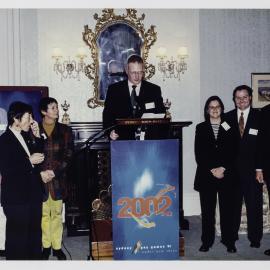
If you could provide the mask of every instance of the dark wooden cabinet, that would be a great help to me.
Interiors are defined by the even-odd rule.
[[[107,157],[109,152],[109,143],[106,138],[101,138],[97,143],[92,143],[91,137],[93,140],[102,130],[102,123],[98,122],[74,122],[70,124],[71,129],[72,127],[75,149],[71,165],[68,174],[68,185],[69,195],[66,204],[66,223],[68,236],[87,235],[89,234],[89,218],[91,214],[92,207],[91,204],[94,199],[98,197],[99,191],[107,185],[107,182],[110,178],[109,172],[106,171],[109,157]]]

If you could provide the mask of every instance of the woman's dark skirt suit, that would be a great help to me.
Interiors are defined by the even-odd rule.
[[[218,194],[220,216],[221,238],[222,243],[228,247],[235,244],[232,231],[233,202],[231,194],[233,192],[234,178],[235,173],[234,164],[236,147],[235,143],[236,141],[232,129],[228,126],[227,122],[222,120],[218,132],[217,139],[216,139],[210,122],[209,120],[196,125],[195,146],[195,156],[197,164],[196,177],[195,175],[194,189],[199,192],[200,198],[202,222],[202,234],[201,238],[203,246],[210,248],[213,245],[215,237],[215,213],[217,198]],[[220,179],[217,178],[212,175],[211,169],[219,167],[225,167],[224,178]]]

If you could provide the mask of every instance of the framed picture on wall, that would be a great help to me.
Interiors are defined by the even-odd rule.
[[[36,121],[40,121],[41,117],[39,113],[39,102],[42,97],[44,97],[48,96],[48,87],[44,86],[0,86],[0,134],[4,132],[6,128],[7,122],[7,112],[9,107],[12,102],[17,101],[21,101],[26,103],[32,106],[33,110],[33,116]]]
[[[268,104],[270,104],[270,73],[252,73],[251,76],[251,83],[253,91],[253,97],[252,106],[255,108],[261,108]]]

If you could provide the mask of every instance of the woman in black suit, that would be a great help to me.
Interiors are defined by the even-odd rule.
[[[1,185],[1,202],[6,219],[6,260],[32,260],[41,258],[41,228],[42,206],[43,188],[42,181],[46,181],[49,173],[45,171],[40,172],[38,165],[44,160],[44,154],[39,152],[31,152],[42,149],[42,141],[41,141],[37,122],[32,119],[32,106],[18,101],[12,103],[9,107],[7,116],[8,120],[8,125],[6,130],[0,137],[0,171],[2,176]],[[34,142],[30,143],[28,133],[31,128]]]
[[[214,242],[215,236],[215,215],[217,196],[218,194],[220,215],[221,241],[227,248],[228,252],[232,253],[236,252],[235,241],[233,236],[231,223],[233,202],[231,198],[231,193],[233,189],[234,169],[234,161],[236,148],[235,143],[236,142],[233,131],[224,119],[224,106],[221,100],[218,96],[211,96],[206,102],[204,110],[205,121],[196,126],[195,145],[195,156],[197,164],[197,168],[194,185],[194,189],[199,192],[200,198],[202,222],[202,245],[198,251],[207,252]]]

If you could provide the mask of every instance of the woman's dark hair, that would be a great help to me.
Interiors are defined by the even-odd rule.
[[[23,115],[26,113],[32,114],[33,112],[31,105],[27,104],[23,102],[18,101],[14,101],[16,102],[11,103],[8,110],[7,114],[8,126],[11,126],[14,122],[14,118],[18,119],[19,121],[21,120]]]
[[[205,120],[209,120],[210,117],[208,112],[209,106],[209,104],[213,101],[218,101],[221,107],[221,116],[224,112],[224,105],[221,99],[217,96],[212,96],[208,98],[205,104],[204,109],[204,116]]]
[[[42,111],[48,112],[47,111],[49,103],[50,104],[54,103],[58,104],[57,100],[51,97],[45,97],[41,99],[39,105],[39,111],[42,117],[44,117],[44,114],[43,116]]]

